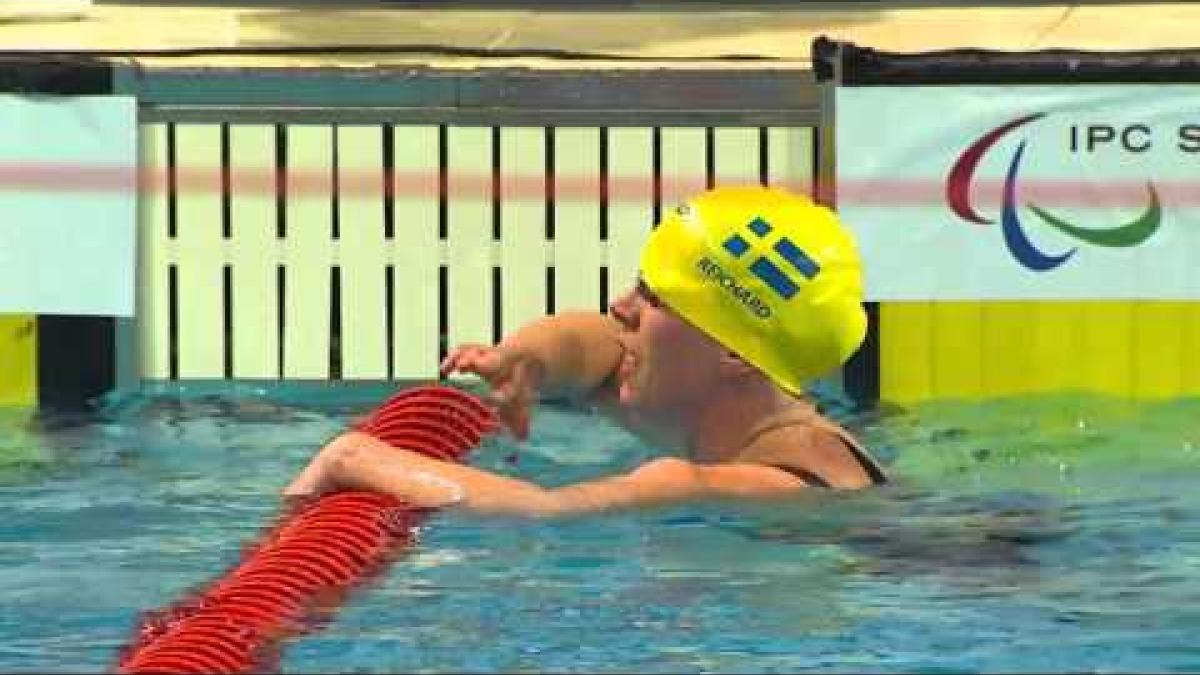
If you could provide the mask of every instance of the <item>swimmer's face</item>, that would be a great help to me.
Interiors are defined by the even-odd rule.
[[[668,412],[686,408],[718,384],[719,364],[724,351],[717,343],[676,314],[647,286],[640,281],[610,305],[610,314],[623,326],[621,337],[625,352],[618,374],[621,403],[648,411]]]

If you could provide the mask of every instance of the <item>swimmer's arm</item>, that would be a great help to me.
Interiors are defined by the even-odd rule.
[[[793,495],[807,487],[805,483],[787,472],[771,467],[744,463],[713,465],[703,465],[677,458],[663,458],[648,462],[627,474],[547,490],[548,496],[543,511],[535,515],[562,516],[626,509],[659,506],[696,500],[739,499],[768,499]]]
[[[532,483],[464,465],[432,459],[408,450],[393,448],[365,434],[347,434],[321,452],[285,491],[285,495],[300,496],[347,489],[384,492],[423,507],[459,506],[478,513],[538,517],[556,517],[660,505],[697,499],[734,498],[767,498],[793,494],[805,484],[782,470],[749,464],[699,465],[680,459],[669,458],[651,461],[628,474],[555,488],[543,488]]]
[[[568,311],[535,320],[505,337],[500,343],[503,347],[521,350],[532,354],[540,360],[545,370],[542,385],[542,392],[548,394],[590,393],[608,381],[624,353],[618,338],[619,326],[615,320],[604,314],[596,312]]]
[[[565,312],[532,321],[509,335],[497,345],[465,344],[455,347],[441,363],[440,372],[443,377],[455,372],[475,374],[484,379],[492,389],[486,397],[495,405],[500,420],[519,440],[528,437],[532,408],[540,398],[565,396],[599,403],[613,398],[615,374],[624,352],[619,336],[619,326],[612,318],[597,312]]]
[[[532,359],[536,365],[536,382],[529,382],[540,394],[552,396],[591,394],[610,381],[624,351],[618,339],[619,325],[611,318],[599,312],[569,311],[533,320],[508,335],[495,347],[479,345],[463,345],[455,349],[442,364],[442,373],[459,372],[473,372],[488,380],[494,387],[506,384],[503,380],[512,376],[510,364],[495,355],[497,351]]]
[[[350,432],[336,438],[322,449],[282,492],[286,498],[309,498],[336,491],[359,490],[389,494],[418,507],[435,508],[462,505],[489,511],[491,494],[518,495],[527,494],[536,495],[537,488],[531,484],[461,464],[435,459],[407,449],[395,447],[364,433]]]

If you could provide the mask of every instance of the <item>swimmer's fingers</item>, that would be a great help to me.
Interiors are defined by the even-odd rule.
[[[440,365],[439,371],[442,378],[456,372],[473,373],[488,379],[495,374],[497,364],[494,356],[495,348],[487,345],[469,343],[458,346],[445,357]]]
[[[458,372],[462,370],[465,364],[470,362],[473,358],[472,354],[478,352],[483,346],[475,344],[464,344],[456,347],[448,352],[439,365],[439,374],[443,378],[454,372]]]
[[[464,343],[451,352],[443,361],[440,368],[443,377],[454,372],[472,373],[480,376],[488,383],[491,389],[483,398],[495,409],[503,424],[521,441],[528,437],[531,409],[542,374],[540,363],[519,352],[503,347]]]
[[[530,428],[530,413],[528,407],[519,407],[513,409],[509,415],[506,423],[516,439],[523,441],[528,439]]]
[[[503,425],[509,429],[518,440],[524,440],[529,436],[530,420],[530,412],[533,400],[533,393],[527,382],[523,382],[521,377],[517,377],[510,380],[492,391],[487,398],[495,407]]]

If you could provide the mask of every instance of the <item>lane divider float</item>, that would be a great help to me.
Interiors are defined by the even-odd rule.
[[[144,613],[130,643],[119,652],[117,673],[236,673],[276,671],[285,639],[311,631],[329,620],[352,590],[378,575],[414,544],[417,527],[430,512],[388,495],[361,491],[330,493],[285,513],[245,551],[240,562],[206,588],[162,609]],[[477,398],[460,390],[438,384],[405,389],[351,427],[394,446],[446,461],[459,461],[487,435],[498,427],[494,413]]]

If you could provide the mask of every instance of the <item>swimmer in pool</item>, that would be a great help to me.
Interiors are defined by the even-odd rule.
[[[486,381],[502,422],[519,440],[528,436],[531,409],[544,396],[567,396],[586,403],[607,414],[666,454],[622,474],[546,489],[526,481],[393,448],[365,434],[350,431],[327,444],[284,491],[287,496],[312,496],[343,488],[387,492],[424,507],[458,506],[483,513],[549,517],[657,505],[696,499],[784,497],[811,488],[857,489],[886,482],[884,472],[850,433],[819,414],[804,395],[805,383],[840,366],[858,349],[867,331],[860,260],[852,237],[830,210],[777,188],[723,187],[705,191],[667,215],[649,236],[640,257],[640,275],[633,287],[613,302],[608,313],[566,312],[529,322],[495,345],[462,344],[441,363],[442,373],[474,373]]]

